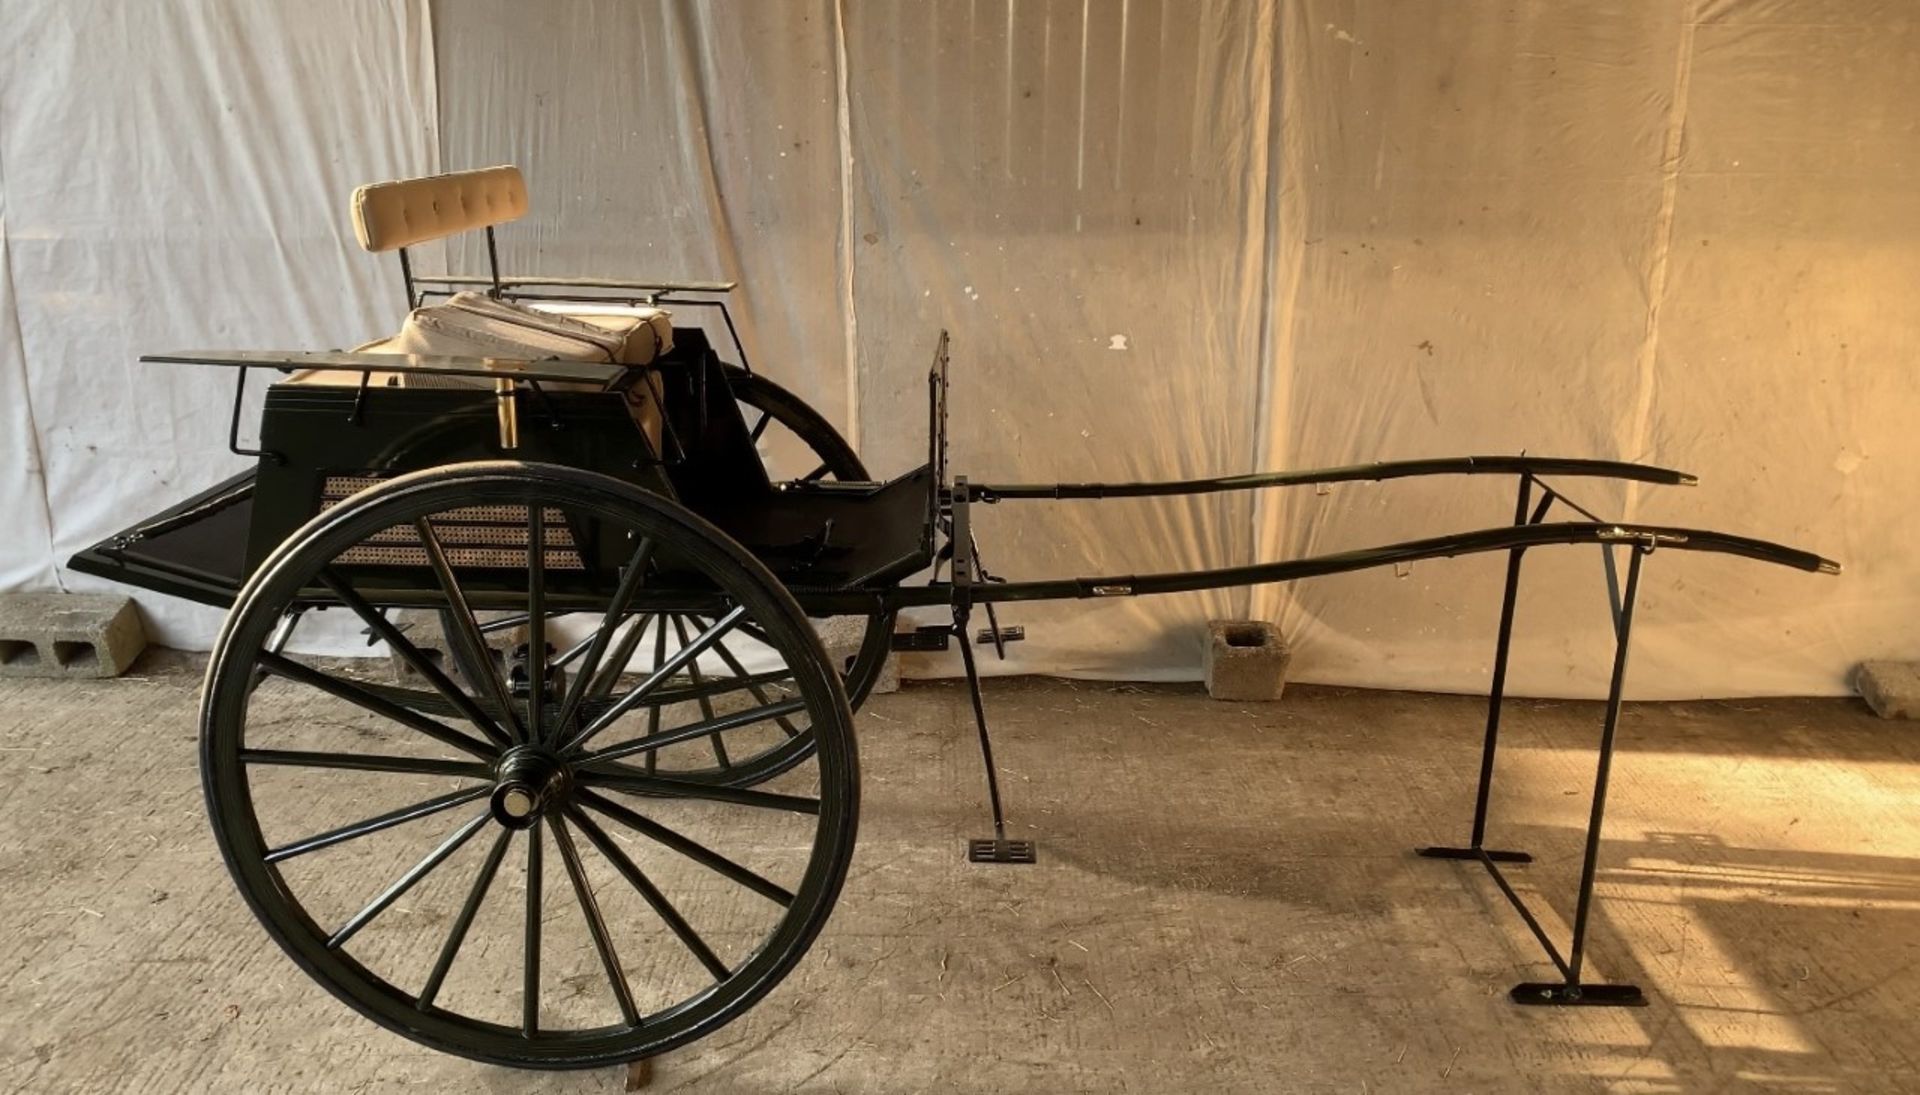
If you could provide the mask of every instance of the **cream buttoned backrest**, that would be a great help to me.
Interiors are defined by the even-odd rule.
[[[359,242],[369,252],[383,252],[516,220],[528,211],[528,195],[523,177],[518,167],[507,165],[414,179],[370,184],[355,189],[351,201],[352,217]]]

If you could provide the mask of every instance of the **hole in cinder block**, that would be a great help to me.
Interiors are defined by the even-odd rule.
[[[0,640],[0,664],[25,667],[37,664],[40,659],[39,651],[34,643],[20,640]]]
[[[94,663],[98,657],[94,643],[79,641],[56,641],[52,644],[55,661],[61,668],[69,668],[81,663]]]
[[[1257,648],[1265,645],[1267,640],[1267,629],[1256,624],[1243,624],[1241,625],[1230,625],[1223,630],[1223,638],[1226,646],[1241,648]]]

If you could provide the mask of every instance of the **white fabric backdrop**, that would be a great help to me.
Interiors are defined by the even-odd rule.
[[[738,308],[754,364],[840,421],[881,475],[919,460],[924,368],[937,328],[955,332],[954,467],[982,481],[1161,478],[1430,455],[1521,451],[1648,460],[1700,473],[1699,490],[1576,490],[1590,506],[1785,540],[1847,561],[1839,580],[1677,554],[1650,567],[1631,686],[1638,696],[1838,692],[1861,657],[1920,655],[1915,510],[1920,203],[1909,180],[1920,163],[1920,13],[1898,0],[1727,0],[1672,3],[1072,0],[714,5],[478,0],[328,6],[7,0],[0,46],[0,427],[1,585],[90,587],[58,566],[69,554],[230,470],[220,377],[134,365],[139,351],[187,345],[348,345],[398,322],[398,270],[353,248],[344,197],[357,182],[512,160],[527,169],[535,209],[500,235],[505,265],[544,273],[740,278]],[[1203,619],[1250,613],[1284,622],[1302,680],[1460,690],[1484,688],[1501,564],[1483,557],[1251,591],[1015,609],[1031,635],[1009,668],[1096,676],[1195,677]],[[1456,481],[1247,497],[998,507],[979,530],[993,569],[1020,577],[1226,565],[1504,522],[1504,487]],[[1603,685],[1607,621],[1592,551],[1531,554],[1513,682],[1527,694],[1592,694]],[[213,614],[142,594],[163,640],[204,646]],[[421,263],[474,268],[480,252],[458,243]]]

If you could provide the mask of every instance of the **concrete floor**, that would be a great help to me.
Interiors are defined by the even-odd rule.
[[[1592,951],[1596,975],[1640,982],[1654,999],[1646,1010],[1525,1010],[1506,1002],[1507,987],[1551,972],[1521,924],[1475,867],[1414,859],[1410,847],[1465,836],[1482,710],[1471,698],[1301,688],[1274,705],[1215,704],[1194,689],[1011,680],[988,690],[1015,828],[1041,841],[1038,867],[971,867],[961,861],[962,838],[984,831],[981,787],[963,689],[923,684],[876,700],[861,717],[865,799],[860,847],[839,911],[802,967],[743,1020],[655,1064],[651,1091],[1477,1091],[1920,1091],[1920,734],[1839,700],[1634,705],[1624,719]],[[362,1020],[304,979],[251,921],[220,866],[203,818],[194,754],[195,675],[160,658],[118,683],[0,681],[0,753],[13,771],[0,794],[0,908],[9,927],[0,955],[0,1089],[33,1091],[318,1090],[618,1091],[622,1073],[526,1074],[484,1067],[421,1049]],[[1513,872],[1557,935],[1570,921],[1599,711],[1595,704],[1519,701],[1512,706],[1496,811],[1498,843],[1533,850],[1540,862]]]

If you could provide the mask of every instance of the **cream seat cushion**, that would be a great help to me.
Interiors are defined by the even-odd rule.
[[[514,357],[534,359],[595,360],[635,366],[645,366],[673,347],[669,314],[661,309],[632,309],[617,313],[574,316],[495,299],[478,292],[461,292],[442,304],[415,309],[391,344],[393,352],[432,355]]]
[[[356,347],[356,352],[437,356],[600,361],[644,368],[673,347],[669,312],[655,308],[597,309],[589,305],[577,316],[559,310],[536,309],[473,292],[462,292],[441,304],[414,309],[397,335]],[[629,412],[658,452],[662,437],[659,381],[649,369],[644,382],[627,386]],[[424,388],[488,388],[493,384],[484,377],[436,375],[430,371],[414,370],[372,375],[371,384]],[[362,374],[328,370],[311,370],[296,375],[289,382],[310,385],[358,385]],[[573,385],[551,384],[554,389],[567,389]]]

